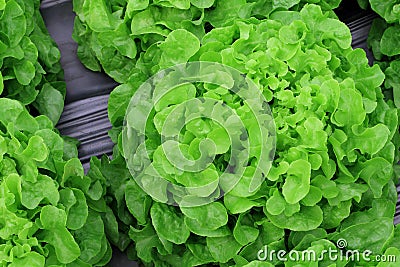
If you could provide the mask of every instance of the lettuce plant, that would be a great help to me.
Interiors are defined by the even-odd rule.
[[[0,266],[57,266],[68,264],[83,266],[102,265],[108,262],[111,256],[111,251],[106,237],[104,224],[102,218],[107,216],[107,210],[101,209],[103,189],[101,179],[93,174],[94,170],[85,177],[82,166],[77,157],[76,145],[68,139],[63,139],[55,130],[50,119],[43,115],[36,117],[31,116],[20,102],[6,98],[0,98],[0,107],[2,111],[0,115],[0,208],[1,212],[0,247]]]
[[[121,84],[111,94],[109,102],[109,118],[114,127],[109,133],[116,144],[112,162],[105,157],[98,164],[98,170],[109,183],[107,199],[119,221],[118,236],[112,243],[127,250],[128,256],[149,266],[194,266],[210,264],[225,266],[297,266],[289,257],[285,262],[275,258],[269,263],[257,261],[259,250],[266,246],[275,250],[296,251],[313,250],[318,255],[330,248],[337,248],[340,240],[346,240],[346,250],[371,250],[372,258],[383,253],[399,255],[399,229],[394,227],[393,220],[397,198],[395,183],[399,182],[393,166],[399,161],[398,111],[392,99],[381,91],[385,76],[379,65],[369,66],[364,50],[351,48],[350,30],[329,11],[325,12],[318,5],[304,5],[298,1],[110,1],[76,0],[74,4],[77,15],[74,37],[80,45],[78,53],[83,63],[93,70],[103,70]],[[173,150],[161,150],[170,120],[178,125],[193,114],[197,114],[203,98],[212,99],[229,107],[238,114],[246,129],[243,139],[259,129],[253,127],[248,105],[236,93],[219,86],[195,82],[180,86],[158,99],[156,83],[149,82],[148,98],[134,98],[148,77],[174,66],[198,61],[220,63],[235,69],[254,83],[268,103],[276,126],[276,151],[269,171],[259,173],[262,181],[255,189],[250,178],[259,160],[256,156],[249,157],[244,174],[229,192],[221,193],[219,176],[230,167],[227,159],[234,145],[227,141],[228,129],[202,118],[189,122],[176,133],[180,145],[175,158],[166,156]],[[177,185],[191,186],[197,182],[211,182],[214,186],[211,191],[194,192],[217,200],[200,206],[168,205],[170,198],[179,203]],[[202,152],[213,151],[215,156],[205,176],[202,172],[182,172],[170,161],[183,155],[190,159],[202,158]],[[353,262],[347,257],[336,261],[325,257],[320,265],[354,266],[371,264],[366,262]],[[132,113],[128,108],[132,95],[135,103],[151,104],[151,113]],[[180,104],[197,100],[199,105],[187,105],[184,110],[179,110]],[[256,149],[259,144],[257,138],[249,138],[250,146]],[[129,126],[137,123],[144,127],[131,132]],[[131,133],[131,141],[128,147],[124,141]],[[215,146],[206,147],[206,141],[211,139]],[[313,266],[319,263],[303,262],[304,266]],[[149,191],[158,193],[156,198]]]
[[[65,83],[63,80],[63,72],[59,63],[60,57],[60,52],[48,33],[39,11],[40,0],[31,1],[15,0],[0,1],[0,2],[0,31],[2,35],[0,42],[0,94],[9,98],[15,99],[28,106],[30,110],[34,110],[49,117],[54,125],[59,120],[64,106],[64,99],[66,91]]]
[[[372,10],[373,10],[379,15],[383,18],[389,23],[391,23],[400,22],[400,7],[398,1],[394,0],[390,0],[382,2],[382,1],[373,0],[369,0]]]
[[[96,172],[96,160],[92,159],[92,169],[85,175],[78,157],[77,142],[70,138],[61,136],[54,127],[60,116],[64,105],[65,85],[59,60],[61,54],[48,34],[39,11],[39,1],[2,0],[0,4],[0,95],[0,266],[26,267],[55,266],[103,266],[111,259],[111,248],[106,236],[113,236],[118,222],[104,200],[106,179]]]
[[[396,106],[398,109],[400,106],[400,88],[398,84],[400,80],[399,74],[400,66],[400,51],[397,45],[399,40],[400,18],[400,4],[396,1],[387,1],[363,0],[358,2],[363,9],[370,8],[381,17],[373,20],[367,41],[370,49],[372,50],[375,61],[384,70],[386,77],[384,88],[389,98],[393,99]]]
[[[381,67],[384,71],[386,76],[384,87],[389,97],[393,99],[397,107],[400,108],[400,89],[399,84],[400,78],[399,74],[400,66],[400,51],[397,45],[399,41],[400,20],[399,5],[396,1],[387,1],[383,2],[375,1],[370,1],[371,8],[382,17],[374,20],[371,27],[368,39],[368,45],[372,50],[375,60]]]
[[[134,82],[151,72],[151,60],[159,61],[151,56],[152,49],[156,47],[158,42],[164,40],[171,31],[178,29],[186,29],[201,39],[210,28],[228,24],[237,19],[246,19],[252,17],[267,18],[272,11],[282,9],[298,9],[306,3],[318,3],[329,11],[339,5],[340,0],[327,1],[323,0],[289,0],[285,1],[269,0],[247,0],[221,1],[209,0],[177,1],[173,0],[163,1],[138,1],[114,0],[105,2],[101,0],[73,0],[76,16],[73,37],[79,45],[77,53],[82,63],[88,68],[94,71],[104,70],[108,75],[120,83]]]

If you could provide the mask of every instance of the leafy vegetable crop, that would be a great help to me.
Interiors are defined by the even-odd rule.
[[[368,44],[372,51],[377,62],[384,71],[386,76],[384,87],[389,95],[393,98],[398,109],[400,106],[400,88],[399,86],[400,76],[399,72],[400,68],[400,52],[398,45],[400,38],[399,32],[400,28],[400,8],[398,1],[375,1],[371,0],[370,3],[366,0],[363,8],[367,8],[369,4],[374,11],[382,17],[374,20],[368,38]]]
[[[60,53],[48,34],[38,9],[41,1],[2,0],[0,4],[0,55],[1,59],[0,84],[0,253],[0,266],[26,267],[53,266],[103,266],[111,259],[111,249],[106,235],[113,236],[117,222],[111,210],[106,204],[104,199],[106,184],[105,178],[96,171],[96,159],[92,160],[92,169],[85,175],[77,153],[77,141],[67,137],[61,137],[54,127],[60,117],[64,102],[65,86],[61,67],[59,63]],[[42,115],[37,116],[39,111]]]
[[[110,205],[120,222],[118,247],[125,248],[127,234],[133,242],[127,249],[129,256],[151,266],[192,266],[206,264],[249,266],[296,265],[290,260],[281,263],[277,258],[270,263],[257,261],[257,252],[266,244],[270,249],[290,251],[314,250],[319,255],[323,249],[335,248],[336,241],[344,239],[349,243],[347,249],[371,250],[374,255],[389,253],[399,254],[398,230],[392,225],[397,197],[395,185],[397,178],[393,166],[399,159],[398,111],[393,102],[393,96],[385,96],[380,89],[385,77],[378,64],[370,67],[364,51],[351,48],[351,36],[348,28],[338,20],[325,3],[321,7],[297,1],[126,1],[74,0],[76,15],[74,38],[80,44],[78,54],[83,63],[92,70],[103,70],[121,84],[111,94],[109,104],[109,118],[114,127],[110,134],[116,144],[112,162],[103,157],[99,169],[109,182],[108,196],[113,199]],[[183,63],[197,61],[217,62],[235,68],[255,83],[269,103],[276,126],[276,152],[270,172],[262,173],[265,178],[257,190],[250,190],[251,181],[244,175],[232,190],[217,201],[199,207],[175,207],[153,200],[148,193],[149,186],[167,196],[177,193],[154,178],[160,175],[164,182],[189,186],[213,177],[217,178],[227,167],[227,156],[231,147],[222,128],[206,119],[199,119],[184,126],[179,134],[181,154],[193,159],[199,158],[200,143],[208,138],[213,140],[218,153],[207,176],[178,172],[161,148],[168,118],[190,118],[191,112],[174,113],[179,104],[205,97],[221,102],[237,112],[251,137],[251,120],[246,105],[233,91],[203,83],[190,83],[186,86],[179,86],[159,100],[148,118],[142,116],[128,117],[128,125],[136,120],[146,122],[146,130],[138,135],[138,140],[144,140],[144,145],[132,148],[136,157],[126,157],[131,150],[124,143],[124,132],[123,123],[130,100],[144,81],[161,70]],[[353,266],[349,259],[334,261],[323,259],[322,265]],[[245,166],[249,178],[258,162],[256,157]],[[218,197],[222,192],[214,187],[204,195]],[[149,163],[158,171],[157,175],[142,167]],[[148,188],[138,186],[138,176],[147,181]],[[148,91],[150,98],[156,96],[156,89]],[[250,145],[256,146],[258,141],[250,138]],[[150,151],[149,155],[144,154],[144,146]]]
[[[77,157],[76,145],[68,140],[63,140],[53,128],[52,122],[45,116],[32,117],[24,107],[18,101],[0,97],[0,105],[2,112],[0,116],[1,127],[0,134],[0,208],[1,212],[0,247],[0,266],[45,266],[65,264],[74,264],[80,266],[90,266],[96,264],[104,264],[109,261],[111,251],[105,235],[101,209],[97,208],[102,193],[101,179],[91,174],[84,176],[82,166]]]
[[[273,11],[279,9],[298,9],[306,3],[318,3],[329,11],[339,5],[340,0],[327,1],[323,0],[290,0],[286,1],[268,0],[235,0],[231,1],[199,0],[192,1],[188,0],[180,1],[171,0],[165,1],[138,1],[116,0],[106,2],[102,0],[74,0],[74,9],[77,14],[73,36],[79,45],[77,53],[83,64],[88,68],[95,71],[103,70],[111,77],[120,83],[125,83],[143,81],[143,75],[154,73],[153,65],[157,65],[159,58],[153,58],[152,52],[158,42],[164,40],[171,31],[178,29],[185,29],[201,39],[209,29],[231,23],[237,19],[247,19],[251,17],[266,18]]]
[[[400,22],[399,18],[400,18],[399,2],[395,0],[381,1],[373,0],[369,0],[369,3],[372,9],[389,23],[391,23]],[[368,5],[366,4],[360,6],[365,7]],[[368,2],[368,0],[364,0],[364,2]]]
[[[36,109],[40,114],[47,115],[54,124],[59,120],[64,106],[65,88],[65,82],[63,82],[63,72],[59,63],[60,57],[60,53],[54,42],[49,35],[39,12],[40,1],[4,0],[0,2],[0,11],[1,15],[0,26],[1,35],[0,42],[0,95],[10,98],[18,100],[25,105],[29,105],[30,110]]]

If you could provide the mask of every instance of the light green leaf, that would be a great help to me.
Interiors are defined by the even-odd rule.
[[[36,71],[35,67],[32,62],[25,60],[20,63],[18,63],[13,66],[15,75],[19,83],[23,85],[29,85],[34,77],[35,77],[35,73]]]
[[[175,210],[175,208],[170,206],[166,204],[162,204],[157,202],[154,202],[151,208],[150,212],[152,220],[153,225],[158,235],[162,238],[172,242],[176,244],[182,244],[189,238],[190,232],[184,223],[183,217],[178,214]]]
[[[224,237],[208,237],[206,238],[207,242],[207,246],[211,254],[216,261],[221,263],[225,263],[227,262],[235,256],[239,251],[242,246],[235,240],[233,236],[226,236]]]
[[[298,160],[291,163],[289,168],[287,172],[287,176],[284,184],[282,188],[282,193],[288,203],[293,204],[298,202],[305,197],[308,193],[310,189],[311,166],[309,162],[304,160]]]
[[[200,41],[195,35],[188,31],[183,29],[178,29],[170,33],[163,43],[160,44],[159,47],[161,49],[162,53],[159,64],[161,68],[166,68],[171,67],[178,64],[187,62],[200,48]]]

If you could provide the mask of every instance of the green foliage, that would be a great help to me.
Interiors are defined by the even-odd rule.
[[[389,23],[400,22],[400,10],[398,1],[394,0],[383,1],[375,0],[369,0],[372,9]]]
[[[113,235],[117,229],[115,217],[101,198],[105,193],[105,179],[92,170],[85,176],[82,165],[78,158],[77,141],[67,137],[62,137],[54,127],[60,117],[64,105],[65,85],[60,64],[60,53],[47,31],[39,11],[40,1],[0,0],[0,95],[0,250],[0,266],[83,266],[104,265],[111,259],[111,248],[105,235]],[[97,161],[93,160],[93,170]],[[43,115],[34,117],[38,112]]]
[[[21,103],[15,100],[0,97],[0,109],[4,111],[0,115],[0,205],[1,214],[0,245],[0,266],[45,266],[52,265],[73,264],[82,266],[86,263],[92,265],[102,262],[108,262],[110,258],[110,249],[106,236],[114,230],[116,221],[114,216],[109,214],[104,201],[101,209],[100,203],[105,200],[94,199],[93,195],[104,195],[105,181],[91,171],[85,176],[80,162],[77,158],[77,149],[71,150],[70,145],[57,133],[49,119],[42,115],[38,117],[32,117]],[[101,219],[108,214],[108,220]],[[92,162],[94,170],[96,162]],[[102,247],[96,251],[96,246]],[[97,218],[94,223],[92,218]],[[103,244],[98,242],[103,239]]]
[[[384,87],[388,98],[393,100],[398,109],[400,106],[400,89],[399,84],[400,78],[399,69],[400,51],[398,45],[400,38],[399,34],[400,26],[400,6],[398,2],[394,0],[388,1],[383,1],[369,0],[372,9],[382,18],[375,19],[370,30],[368,38],[368,46],[372,51],[376,61],[381,67],[383,69],[386,76]]]
[[[60,117],[64,106],[64,101],[66,90],[65,82],[63,82],[63,72],[59,63],[60,57],[60,52],[48,33],[39,10],[40,1],[7,0],[0,4],[1,19],[0,20],[0,31],[1,35],[0,48],[0,96],[15,99],[28,106],[29,110],[35,109],[41,114],[48,116],[55,126]]]
[[[374,254],[395,252],[396,237],[393,221],[396,200],[394,164],[399,160],[398,112],[393,101],[380,86],[395,87],[399,83],[397,77],[399,67],[394,63],[383,73],[378,65],[369,66],[364,51],[352,48],[350,31],[331,11],[340,1],[309,1],[320,5],[304,5],[306,1],[109,1],[74,0],[76,15],[74,38],[79,44],[78,54],[83,63],[92,70],[103,70],[121,84],[111,94],[109,102],[109,117],[114,128],[110,133],[116,145],[112,161],[103,158],[98,168],[110,185],[107,195],[112,199],[111,207],[122,227],[115,244],[122,250],[128,247],[129,255],[147,265],[194,266],[210,263],[243,266],[272,266],[268,263],[257,261],[257,252],[265,246],[286,251],[311,249],[319,253],[324,249],[335,248],[335,242],[342,238],[346,239],[351,249],[372,249]],[[276,154],[271,168],[254,190],[250,190],[257,160],[258,133],[248,107],[226,88],[204,84],[188,84],[179,86],[156,101],[153,111],[147,120],[139,112],[127,118],[146,125],[142,146],[136,146],[137,157],[124,159],[121,131],[129,102],[142,83],[159,71],[174,65],[193,61],[205,61],[225,64],[238,70],[255,83],[269,103],[276,126]],[[229,130],[237,130],[203,119],[191,120],[179,131],[180,151],[188,159],[199,159],[208,153],[220,155],[205,172],[189,173],[181,172],[161,148],[160,139],[162,134],[177,131],[165,121],[172,118],[179,124],[192,114],[200,114],[194,98],[207,97],[224,103],[236,112],[245,126],[254,160],[248,162],[244,174],[234,188],[217,201],[198,207],[174,207],[154,201],[145,191],[156,191],[159,200],[167,201],[170,184],[190,186],[215,185],[200,194],[217,197],[221,194],[215,182],[226,167],[226,156],[230,153]],[[145,188],[141,188],[126,167],[127,163],[146,179]],[[395,53],[398,46],[381,48],[376,38],[372,41],[376,51]],[[175,107],[184,102],[192,103],[185,106],[186,113]],[[336,263],[324,258],[323,267]],[[154,179],[154,170],[162,174],[162,179]],[[152,167],[141,173],[142,168],[150,162]],[[287,261],[284,266],[296,266],[294,262]],[[336,262],[337,266],[345,266],[348,262]],[[396,34],[388,34],[387,39],[396,38]],[[149,157],[144,150],[144,145],[151,152]],[[175,164],[181,159],[176,152]],[[229,78],[221,76],[225,81],[229,85]],[[207,138],[217,145],[207,144]],[[273,264],[284,265],[276,260]],[[144,98],[142,102],[152,102]]]

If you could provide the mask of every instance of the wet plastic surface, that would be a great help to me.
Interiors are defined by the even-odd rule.
[[[75,15],[72,10],[72,1],[64,0],[56,1],[43,1],[41,11],[50,34],[57,43],[61,52],[61,60],[67,85],[67,92],[65,109],[57,127],[62,134],[76,138],[82,142],[79,148],[79,155],[86,170],[91,156],[100,156],[104,154],[110,155],[112,151],[113,145],[107,133],[111,126],[108,119],[107,112],[107,107],[108,95],[117,84],[105,74],[93,72],[85,68],[80,62],[76,54],[77,45],[71,36],[72,34]]]
[[[61,63],[63,67],[67,86],[67,94],[65,108],[57,127],[63,135],[67,135],[78,139],[81,143],[79,149],[79,156],[83,164],[84,169],[88,171],[90,158],[93,156],[111,155],[113,146],[112,142],[108,135],[108,130],[112,128],[108,119],[107,106],[109,94],[117,84],[105,74],[101,73],[96,73],[86,69],[80,62],[76,55],[77,45],[71,37],[73,28],[75,14],[72,12],[72,0],[57,0],[49,1],[43,0],[41,7],[41,12],[43,16],[49,32],[58,45],[61,52]],[[113,256],[111,261],[107,266],[116,267],[138,267],[137,263],[129,260],[126,256],[116,248],[113,248]]]
[[[72,10],[72,0],[44,0],[42,3],[42,13],[47,27],[50,33],[57,43],[61,52],[61,63],[64,69],[67,86],[67,95],[65,109],[57,127],[62,134],[76,138],[82,142],[79,148],[79,156],[87,171],[90,157],[94,156],[111,155],[113,144],[108,136],[108,131],[111,127],[107,114],[107,106],[108,96],[110,92],[117,84],[107,76],[101,73],[96,73],[86,69],[80,62],[76,55],[77,45],[72,39],[73,22],[75,15]],[[370,62],[372,62],[372,55],[367,49],[366,40],[372,20],[377,16],[367,11],[363,11],[354,6],[355,1],[344,1],[342,7],[338,9],[338,14],[341,20],[349,26],[353,36],[353,47],[359,47],[365,49]],[[115,250],[113,259],[109,266],[138,266],[137,264],[127,259],[124,255]],[[400,198],[399,201],[395,220],[395,224],[400,223]],[[400,185],[397,190],[400,192]]]
[[[108,135],[108,131],[111,127],[108,117],[107,108],[108,98],[108,94],[106,94],[76,101],[66,105],[62,116],[57,126],[62,134],[76,138],[81,142],[79,149],[79,156],[84,166],[85,170],[87,170],[90,157],[95,156],[100,156],[104,154],[111,155],[113,144]]]
[[[87,99],[94,96],[108,94],[117,84],[110,78],[108,76],[93,72],[85,68],[80,62],[76,55],[77,45],[73,40],[71,36],[72,34],[75,15],[72,10],[72,1],[67,1],[46,1],[42,2],[42,7],[41,11],[46,23],[48,29],[53,38],[57,43],[61,52],[61,63],[64,69],[65,78],[67,85],[68,91],[66,99],[67,104],[78,100]]]

